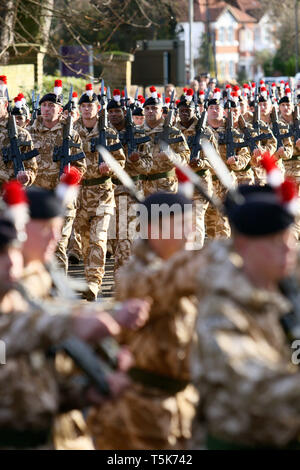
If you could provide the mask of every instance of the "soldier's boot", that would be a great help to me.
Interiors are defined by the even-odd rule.
[[[96,301],[99,294],[100,296],[101,292],[101,287],[98,282],[89,282],[88,285],[87,289],[82,295],[83,298],[88,301]]]

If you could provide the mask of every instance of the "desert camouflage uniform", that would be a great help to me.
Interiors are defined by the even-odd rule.
[[[82,251],[85,267],[85,274],[92,296],[96,298],[104,274],[107,243],[107,233],[111,217],[114,211],[114,193],[111,178],[114,173],[110,171],[106,176],[101,176],[99,172],[99,156],[98,152],[91,152],[91,140],[99,136],[98,121],[90,132],[83,124],[82,117],[75,124],[75,128],[78,132],[83,142],[83,148],[86,155],[87,167],[87,171],[81,186],[80,193],[77,200],[78,206],[77,215],[78,223],[76,223],[81,237]],[[123,168],[125,164],[125,157],[123,149],[121,148],[111,153]],[[115,144],[120,140],[109,139],[108,145]],[[109,133],[116,134],[110,127]]]
[[[6,364],[0,367],[0,425],[0,446],[4,448],[17,447],[43,447],[52,448],[52,431],[53,421],[61,406],[70,405],[70,409],[84,406],[81,386],[61,381],[55,370],[54,363],[46,354],[51,346],[58,343],[68,337],[70,333],[72,319],[68,314],[52,315],[38,311],[28,310],[22,304],[22,311],[19,310],[20,301],[15,312],[4,314],[0,312],[0,339],[5,342],[6,350]],[[31,434],[38,435],[43,442],[25,443],[24,439],[28,439]],[[76,402],[70,403],[71,396]],[[17,438],[19,443],[13,443]]]
[[[134,296],[140,298],[151,297],[153,301],[149,319],[142,329],[133,332],[124,331],[122,343],[127,345],[134,357],[135,365],[129,374],[133,379],[133,385],[118,399],[107,403],[100,409],[93,408],[87,420],[97,449],[179,449],[184,447],[187,439],[191,437],[191,425],[199,395],[190,383],[189,360],[191,346],[194,340],[194,329],[196,317],[195,298],[188,296],[189,289],[195,292],[195,276],[189,275],[192,286],[185,284],[186,266],[185,261],[195,259],[194,251],[182,251],[165,261],[156,255],[145,240],[137,240],[133,246],[132,254],[127,263],[121,267],[116,276],[117,300],[124,300]],[[160,378],[167,378],[173,383],[162,388]],[[148,385],[145,384],[145,373],[149,380]],[[199,269],[199,263],[193,265]]]
[[[253,122],[253,114],[252,112],[248,110],[248,112],[247,110],[245,114],[243,114],[243,116],[244,118],[247,123],[252,124]]]
[[[245,183],[252,184],[254,181],[254,175],[250,165],[251,156],[247,147],[243,147],[239,149],[235,149],[235,155],[237,159],[236,163],[232,164],[228,168],[231,172],[233,179]],[[210,205],[207,211],[205,220],[206,224],[206,230],[208,238],[229,238],[231,234],[231,231],[227,217],[226,217]],[[222,200],[225,198],[226,190],[214,173],[212,177],[213,183],[213,193]],[[243,142],[244,140],[241,130],[233,129],[234,142]],[[218,150],[222,160],[226,163],[226,145],[222,144],[218,144]],[[219,133],[225,133],[225,120],[224,122],[224,126],[221,126],[217,129],[210,128],[214,133],[217,143],[219,139]]]
[[[86,424],[81,411],[76,409],[66,413],[58,414],[53,421],[53,440],[55,448],[59,450],[68,450],[93,449],[92,440],[88,433]],[[29,263],[25,268],[22,279],[22,285],[26,290],[28,296],[36,301],[42,300],[48,302],[54,302],[52,290],[53,284],[51,275],[42,263],[37,261]],[[55,360],[55,370],[62,377],[70,377],[74,372],[75,368],[72,360],[63,353],[57,353]]]
[[[198,340],[193,356],[192,369],[195,380],[200,386],[203,397],[201,413],[204,417],[208,434],[208,444],[210,448],[232,448],[283,447],[292,441],[296,441],[300,433],[300,404],[299,400],[300,378],[299,366],[293,365],[291,358],[293,351],[289,346],[280,323],[280,317],[290,311],[291,305],[278,293],[255,288],[242,271],[242,260],[232,249],[229,242],[214,242],[201,253],[205,255],[198,278],[200,299],[199,309],[201,313],[197,320],[197,329]]]
[[[35,182],[36,186],[51,190],[55,189],[59,182],[59,174],[60,162],[53,162],[53,152],[55,146],[61,146],[63,141],[63,125],[64,121],[62,118],[51,130],[43,125],[42,117],[38,117],[29,129],[35,146],[40,153],[37,158],[38,168],[38,173]],[[68,266],[67,255],[66,253],[68,242],[72,229],[73,222],[76,214],[76,203],[72,202],[67,206],[64,225],[62,229],[62,237],[58,244],[57,253],[58,260],[63,264],[66,272]],[[86,172],[86,163],[84,159],[72,162],[72,166],[76,166],[80,171],[82,175]],[[80,138],[77,132],[73,129],[73,142],[81,144]],[[70,153],[75,154],[81,152],[83,148],[72,148]]]
[[[1,152],[0,157],[0,186],[5,182],[15,178],[14,170],[12,161],[5,165]],[[30,133],[25,129],[21,128],[17,125],[18,134],[18,138],[20,141],[29,142],[29,145],[20,147],[20,152],[27,152],[33,150],[34,147]],[[26,186],[32,185],[36,177],[37,171],[37,160],[35,156],[31,159],[23,162],[25,170],[29,172],[29,180]],[[10,145],[7,128],[8,120],[6,119],[0,119],[0,150]]]
[[[295,140],[293,137],[289,139],[291,139],[293,143],[293,153],[292,157],[288,160],[284,160],[285,175],[288,177],[292,177],[296,180],[299,186],[300,180],[300,148],[296,146]],[[294,233],[298,241],[300,237],[300,219],[298,215],[296,218],[296,222],[294,226]],[[286,121],[281,117],[282,122],[285,124],[291,124]],[[299,188],[299,196],[300,194],[300,186]]]
[[[131,246],[133,241],[136,237],[136,203],[125,188],[118,179],[114,178],[111,180],[115,186],[114,194],[115,198],[116,208],[115,216],[113,220],[115,223],[114,229],[116,236],[111,240],[112,248],[114,255],[114,267],[115,273],[124,263],[129,258],[131,251]],[[128,152],[127,145],[123,143],[124,152],[126,156],[125,171],[135,182],[136,188],[140,195],[143,196],[142,183],[139,179],[140,169],[142,169],[145,173],[150,168],[151,164],[148,159],[141,158],[138,162],[132,163],[128,158]],[[139,152],[143,154],[145,151],[145,144],[139,144],[137,150]],[[119,134],[120,139],[122,143],[122,131],[117,131],[117,129],[112,126]],[[141,133],[136,135],[136,139],[145,135]]]
[[[195,240],[194,247],[199,249],[203,247],[205,236],[205,214],[208,208],[209,203],[195,190],[193,197],[195,233]],[[208,195],[212,196],[212,177],[209,162],[204,157],[202,149],[200,153],[200,158],[196,167],[190,167],[194,172],[200,176]],[[196,132],[195,128],[198,122],[195,117],[192,123],[187,129],[180,123],[177,125],[178,129],[182,132],[189,146],[190,146],[190,141]],[[217,144],[213,133],[210,128],[206,127],[205,132],[206,137],[217,149]]]
[[[277,142],[270,128],[267,124],[260,120],[259,123],[259,130],[253,127],[253,125],[248,124],[248,126],[252,136],[255,137],[261,134],[271,134],[271,137],[265,140],[261,141],[256,141],[256,144],[261,153],[268,151],[270,152],[270,155],[272,155],[276,152]],[[266,184],[266,173],[259,163],[257,163],[252,156],[251,161],[251,166],[253,170],[255,178],[255,184],[263,185]],[[283,169],[282,159],[278,159],[278,166]]]
[[[145,168],[140,168],[140,178],[142,182],[142,189],[145,197],[158,191],[177,192],[178,186],[178,181],[175,172],[174,165],[168,160],[161,160],[157,159],[157,155],[160,151],[160,143],[155,143],[154,139],[163,129],[164,120],[153,129],[148,126],[146,122],[142,128],[145,130],[145,135],[151,137],[151,141],[145,144],[145,153],[142,158],[149,161]],[[182,163],[185,164],[189,162],[190,151],[184,138],[181,133],[182,141],[169,145],[178,157],[179,156]],[[180,137],[180,135],[171,135],[171,138],[176,137]],[[174,131],[178,131],[175,127]],[[158,176],[162,174],[161,178]]]

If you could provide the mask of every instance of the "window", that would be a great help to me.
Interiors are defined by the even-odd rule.
[[[235,63],[232,61],[230,61],[229,64],[229,74],[230,78],[234,78],[235,76]]]
[[[234,31],[233,26],[230,26],[228,29],[228,42],[233,43],[234,41]]]
[[[224,27],[220,27],[219,31],[218,38],[221,43],[224,43],[225,41],[225,29]]]

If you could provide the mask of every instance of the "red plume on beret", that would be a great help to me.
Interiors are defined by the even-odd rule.
[[[0,81],[3,81],[5,85],[6,83],[7,85],[7,76],[5,75],[0,75]]]
[[[150,92],[152,93],[156,92],[156,88],[153,86],[150,87]]]
[[[193,96],[194,94],[194,93],[193,89],[189,88],[189,90],[188,88],[186,94],[189,96]]]
[[[68,167],[65,167],[64,172],[61,178],[61,182],[68,185],[77,185],[80,183],[81,179],[81,174],[79,170],[76,167],[72,166],[71,166],[69,170]]]
[[[281,198],[282,203],[288,203],[292,200],[298,197],[298,188],[297,184],[295,180],[291,178],[286,178],[283,182],[278,189],[278,192]]]
[[[119,89],[114,89],[113,92],[113,96],[120,96],[121,94],[121,93]]]
[[[57,87],[62,87],[62,80],[58,79],[54,81],[56,82],[55,83],[54,86]]]
[[[93,86],[90,82],[90,84],[86,84],[86,91],[91,90],[93,90]]]
[[[165,99],[165,103],[170,103],[170,97],[166,97]]]
[[[76,98],[77,96],[78,98],[78,94],[75,90],[72,94],[72,97]]]
[[[27,196],[24,189],[22,185],[19,181],[15,180],[11,180],[11,181],[3,183],[2,187],[3,195],[3,199],[7,205],[11,206],[17,204],[26,203],[27,205],[28,201]]]
[[[178,182],[181,183],[189,182],[189,178],[178,168],[176,168],[175,173],[176,171],[176,175],[178,179]]]
[[[267,151],[263,153],[260,163],[265,170],[266,170],[268,184],[273,187],[279,187],[283,180],[283,175],[277,165],[277,161],[275,157],[270,155],[269,151]]]

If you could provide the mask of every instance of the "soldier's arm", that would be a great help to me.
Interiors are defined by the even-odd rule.
[[[73,129],[73,134],[72,138],[74,142],[75,143],[80,145],[80,147],[78,148],[71,147],[71,154],[73,155],[79,153],[83,151],[83,144],[78,132]],[[82,158],[82,159],[72,162],[72,166],[76,166],[80,172],[82,177],[83,177],[85,173],[87,168],[86,163],[86,158]]]
[[[243,148],[237,150],[236,155],[236,161],[235,163],[230,165],[230,168],[236,171],[242,170],[246,168],[249,163],[251,158],[249,150],[247,147],[243,147]]]
[[[292,158],[293,156],[293,152],[294,148],[293,145],[293,141],[291,137],[290,137],[283,139],[284,149],[284,153],[282,156],[283,160],[288,160]]]
[[[35,311],[26,313],[15,313],[4,315],[0,315],[0,338],[5,344],[7,356],[13,356],[30,352],[37,349],[46,349],[52,345],[60,341],[69,335],[71,330],[71,325],[73,320],[71,316],[62,314],[58,315],[51,315]]]
[[[300,374],[297,368],[282,357],[282,352],[265,341],[264,337],[253,328],[253,335],[248,334],[250,327],[242,309],[227,297],[221,295],[212,295],[211,292],[201,299],[197,327],[198,342],[192,358],[192,371],[195,382],[204,386],[213,401],[215,409],[219,410],[224,417],[224,422],[219,422],[220,427],[230,441],[230,433],[236,440],[239,425],[244,428],[243,415],[251,427],[259,424],[259,431],[256,435],[256,443],[281,444],[293,439],[299,431],[300,423]],[[234,415],[236,419],[236,425],[233,430],[225,425]],[[216,390],[222,390],[222,397],[218,394]],[[214,401],[214,391],[218,399]],[[237,415],[242,420],[239,424]]]
[[[33,184],[35,180],[37,174],[38,168],[37,162],[35,157],[33,157],[33,158],[26,161],[24,161],[24,167],[29,179],[25,185],[25,186],[29,186]],[[34,149],[34,146],[32,138],[29,132],[25,129],[18,128],[20,136],[21,139],[25,141],[29,141],[31,145],[24,147],[22,147],[22,152],[24,151],[25,152],[30,151]]]

